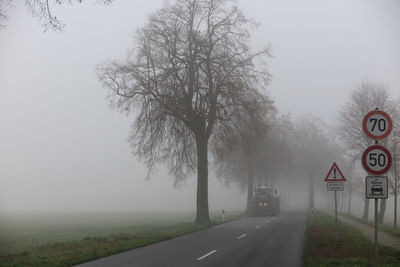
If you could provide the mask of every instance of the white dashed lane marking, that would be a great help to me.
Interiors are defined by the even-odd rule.
[[[207,257],[211,255],[216,252],[217,252],[217,250],[213,250],[204,255],[196,259],[198,260],[202,260]]]
[[[239,239],[240,239],[248,235],[246,234],[244,234],[236,238]]]

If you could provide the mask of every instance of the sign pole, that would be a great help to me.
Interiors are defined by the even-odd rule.
[[[330,191],[334,191],[335,201],[335,242],[337,242],[338,238],[338,221],[337,208],[338,204],[337,195],[337,191],[344,191],[344,187],[343,182],[347,181],[346,180],[343,174],[336,163],[337,162],[334,162],[327,175],[324,181],[327,182],[327,190]]]
[[[378,267],[378,197],[377,199],[376,197],[374,202],[375,207],[374,226],[374,267]],[[375,143],[376,145],[380,142],[377,140],[375,140]]]
[[[366,187],[365,191],[367,199],[375,198],[374,238],[374,266],[378,267],[378,199],[388,199],[388,188],[387,177],[379,176],[385,173],[390,169],[392,162],[392,157],[389,151],[385,147],[378,145],[379,140],[386,138],[391,132],[393,127],[391,118],[387,113],[382,111],[378,107],[371,111],[365,115],[362,124],[363,131],[369,138],[374,140],[376,144],[367,148],[362,155],[362,164],[364,168],[371,176],[367,176],[365,183]]]
[[[335,191],[335,223],[336,227],[335,240],[336,242],[338,239],[338,230],[337,215],[337,192],[335,189],[334,193]]]
[[[375,225],[374,234],[374,266],[377,267],[378,265],[378,200],[379,199],[375,198],[375,218],[374,227]]]

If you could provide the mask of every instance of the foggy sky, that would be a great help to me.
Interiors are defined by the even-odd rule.
[[[7,10],[9,18],[6,28],[0,29],[0,212],[44,212],[174,210],[191,210],[195,208],[195,177],[178,189],[173,189],[173,178],[167,176],[163,168],[149,181],[145,181],[146,168],[131,155],[127,141],[134,115],[126,116],[111,110],[108,105],[107,92],[98,81],[95,70],[98,64],[111,59],[123,60],[134,45],[134,32],[146,23],[147,15],[163,5],[161,0],[135,1],[116,0],[111,6],[96,5],[90,1],[80,4],[58,6],[52,11],[67,27],[62,33],[46,32],[24,7],[17,5]],[[348,98],[352,89],[364,79],[385,83],[398,96],[400,91],[400,3],[395,0],[376,1],[364,0],[248,1],[237,2],[247,16],[262,23],[254,32],[253,47],[271,44],[273,57],[267,60],[273,79],[266,92],[274,101],[280,112],[291,113],[293,117],[312,112],[331,125],[335,125],[338,112]],[[236,209],[245,207],[245,196],[234,187],[226,188],[217,180],[210,168],[210,209]]]

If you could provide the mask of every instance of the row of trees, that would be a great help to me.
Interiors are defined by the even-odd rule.
[[[253,198],[253,186],[272,184],[295,175],[297,179],[304,179],[309,185],[309,205],[314,206],[314,187],[317,177],[321,177],[334,159],[336,147],[330,140],[323,122],[310,114],[292,122],[288,116],[279,116],[271,100],[259,91],[268,85],[271,77],[261,59],[269,56],[269,47],[254,52],[249,46],[251,28],[255,26],[230,0],[176,0],[167,4],[149,17],[147,24],[136,32],[136,50],[126,62],[109,62],[100,66],[98,70],[100,80],[109,91],[112,107],[122,112],[139,111],[129,140],[134,154],[144,161],[149,169],[149,175],[157,164],[168,162],[170,175],[175,176],[175,184],[179,184],[193,174],[197,174],[197,203],[196,222],[209,221],[208,190],[209,156],[216,167],[218,175],[227,183],[235,183],[248,191],[248,205]]]
[[[350,99],[345,105],[339,116],[339,134],[355,176],[356,181],[353,181],[357,188],[364,188],[364,178],[366,174],[362,169],[361,164],[361,156],[364,150],[374,142],[364,134],[361,126],[361,122],[364,116],[370,111],[376,108],[383,110],[391,116],[394,125],[391,136],[380,142],[391,151],[393,159],[392,167],[388,174],[390,194],[394,195],[394,224],[396,227],[397,219],[397,197],[400,191],[399,183],[397,181],[400,161],[399,152],[400,128],[399,122],[400,120],[400,101],[392,96],[389,89],[382,84],[375,84],[368,81],[364,81],[353,91]],[[378,219],[381,224],[385,215],[386,205],[386,199],[381,200]],[[369,203],[369,199],[364,199],[364,206],[363,219],[368,219]],[[362,189],[360,195],[364,198],[365,193]]]
[[[239,135],[229,146],[229,152],[218,159],[218,174],[226,183],[236,183],[243,189],[247,189],[247,206],[249,210],[253,196],[253,190],[255,186],[269,185],[276,186],[285,184],[283,191],[292,195],[299,194],[308,196],[308,207],[315,208],[315,192],[325,190],[323,180],[324,176],[332,163],[341,159],[343,153],[330,134],[326,125],[318,118],[310,114],[302,116],[295,120],[291,120],[289,116],[275,116],[270,119],[267,130],[260,136],[258,132],[255,136],[243,138]],[[296,188],[300,183],[308,187],[300,189]]]
[[[237,183],[243,189],[248,189],[248,206],[252,197],[253,189],[256,184],[261,185],[272,184],[277,181],[287,180],[292,184],[300,182],[308,184],[308,207],[314,208],[316,191],[321,193],[326,192],[325,183],[321,182],[333,161],[337,161],[348,179],[346,186],[349,214],[351,208],[352,196],[358,197],[364,201],[363,219],[367,219],[369,210],[369,200],[365,199],[365,179],[366,173],[361,166],[361,156],[364,150],[374,143],[363,133],[361,122],[366,113],[376,108],[386,111],[391,116],[394,123],[392,134],[381,143],[392,152],[393,164],[388,174],[389,182],[389,193],[393,196],[394,204],[394,228],[397,224],[397,198],[400,192],[399,174],[400,166],[399,148],[400,136],[400,101],[391,95],[390,90],[382,84],[376,84],[365,80],[353,91],[350,98],[344,106],[338,117],[339,124],[337,129],[328,128],[321,120],[311,115],[305,115],[292,122],[289,117],[271,116],[268,120],[268,127],[261,137],[258,133],[253,136],[249,135],[245,138],[241,138],[239,134],[228,147],[230,147],[229,153],[219,158],[218,173],[228,183]],[[378,217],[379,222],[382,223],[385,215],[386,207],[386,200],[381,200]]]
[[[209,220],[208,196],[208,176],[209,154],[213,156],[215,162],[224,160],[231,149],[230,145],[241,137],[254,144],[251,138],[264,136],[269,125],[268,117],[275,111],[271,100],[260,92],[269,84],[270,75],[266,69],[263,58],[269,56],[269,46],[254,52],[249,46],[250,34],[256,23],[244,16],[231,0],[178,0],[165,3],[163,8],[150,15],[146,25],[137,31],[135,50],[125,63],[117,62],[108,62],[98,67],[98,77],[110,93],[111,106],[121,112],[138,112],[129,141],[135,155],[144,161],[149,169],[149,176],[157,164],[167,162],[170,174],[174,176],[176,186],[193,174],[197,173],[197,207],[196,222],[204,222]],[[30,13],[42,23],[44,30],[61,31],[64,27],[63,23],[52,13],[51,5],[79,2],[83,0],[26,0],[25,4]],[[6,10],[14,5],[14,0],[0,1],[0,26],[4,26],[7,19]],[[97,2],[108,3],[112,0],[103,0]]]
[[[109,91],[112,107],[126,113],[139,111],[129,140],[134,153],[148,165],[150,175],[156,164],[168,162],[170,174],[174,176],[176,185],[197,172],[197,209],[196,222],[208,221],[208,176],[209,154],[216,168],[218,176],[227,183],[235,183],[248,192],[248,205],[252,197],[254,185],[272,184],[285,179],[293,184],[299,181],[308,183],[309,208],[314,208],[314,188],[325,190],[324,183],[319,182],[333,161],[340,162],[348,176],[348,208],[349,212],[353,193],[364,198],[363,186],[365,173],[360,166],[360,158],[363,150],[373,143],[362,133],[361,120],[367,112],[377,107],[389,113],[395,123],[392,135],[382,143],[392,151],[393,164],[389,174],[390,193],[394,196],[394,226],[397,219],[397,197],[400,193],[398,179],[400,167],[400,124],[400,102],[392,97],[388,88],[365,81],[355,90],[339,115],[339,131],[332,131],[319,119],[309,114],[293,121],[287,116],[279,116],[271,100],[260,91],[268,85],[271,77],[265,67],[263,59],[269,56],[269,47],[253,52],[249,45],[251,30],[256,24],[244,16],[231,0],[177,0],[169,3],[150,16],[146,25],[136,32],[136,48],[129,59],[124,63],[114,61],[101,65],[98,69],[99,78]],[[51,5],[78,2],[83,0],[26,0],[25,4],[31,14],[41,22],[45,30],[62,30],[64,25],[51,11]],[[7,18],[6,10],[14,4],[13,0],[0,0],[0,27],[5,25]],[[379,222],[383,221],[387,201],[381,200]],[[369,201],[365,200],[363,218],[368,219]],[[109,4],[111,0],[96,1]]]
[[[138,112],[129,141],[133,151],[149,167],[149,175],[157,164],[167,162],[170,174],[174,176],[176,186],[193,174],[197,173],[197,209],[196,222],[209,221],[208,202],[208,167],[210,154],[220,177],[228,183],[235,183],[247,188],[251,200],[253,184],[276,182],[285,173],[290,173],[288,166],[296,161],[298,168],[297,173],[314,174],[309,167],[303,168],[301,164],[313,164],[312,151],[304,151],[309,148],[306,143],[318,137],[320,132],[308,133],[309,129],[293,131],[294,125],[287,116],[279,117],[271,100],[261,92],[268,84],[271,77],[266,68],[263,60],[269,56],[269,46],[254,52],[249,46],[251,30],[257,24],[244,16],[231,0],[178,0],[168,3],[149,17],[147,24],[136,32],[136,49],[126,62],[108,62],[98,67],[99,78],[110,93],[111,106],[122,113]],[[30,13],[42,23],[44,30],[61,31],[64,26],[60,20],[52,14],[51,5],[80,2],[82,0],[26,0],[25,4]],[[14,4],[12,0],[0,1],[0,24],[4,25],[7,19],[6,10]],[[303,162],[294,160],[294,153],[309,153],[311,160]],[[315,123],[303,119],[302,123],[308,123],[315,130],[321,131]],[[296,145],[295,137],[303,145]],[[108,3],[112,1],[105,0],[97,2]]]

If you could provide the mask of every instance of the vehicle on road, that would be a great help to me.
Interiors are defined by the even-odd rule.
[[[252,202],[252,209],[251,216],[257,216],[276,215],[280,213],[280,199],[279,195],[278,190],[271,187],[263,186],[255,189],[255,193]]]

